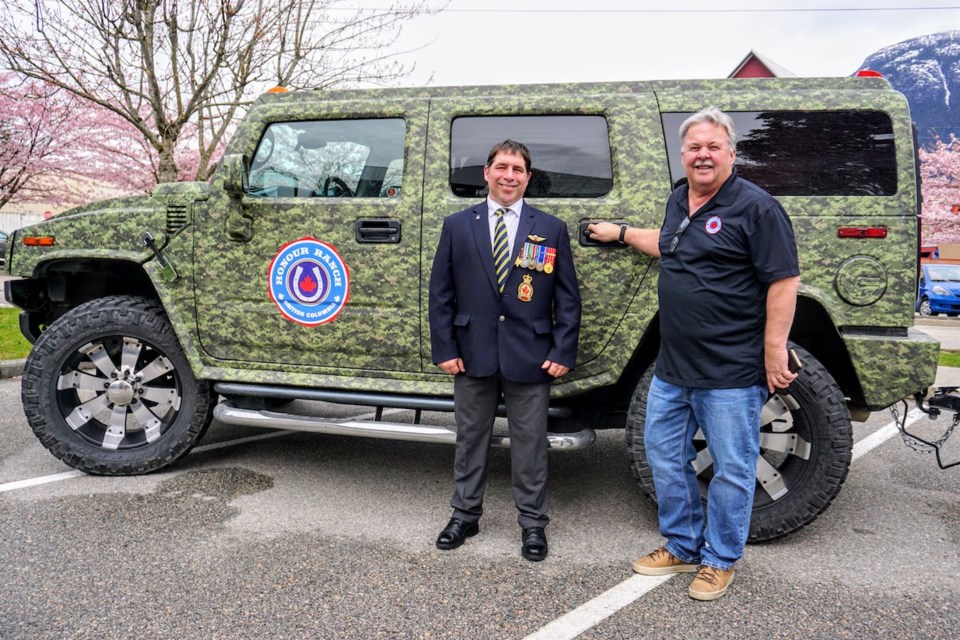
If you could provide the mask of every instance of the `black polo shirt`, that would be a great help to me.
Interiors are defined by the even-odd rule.
[[[790,220],[780,203],[753,183],[738,177],[735,170],[716,195],[697,211],[681,234],[673,252],[668,252],[679,227],[688,214],[688,185],[679,186],[670,196],[659,240],[661,255],[659,289],[661,342],[656,371],[658,377],[674,385],[707,388],[736,388],[766,383],[763,353],[767,288],[772,281],[799,275],[796,244]]]

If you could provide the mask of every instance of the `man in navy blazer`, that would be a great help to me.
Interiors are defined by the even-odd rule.
[[[433,362],[454,377],[455,416],[458,430],[455,457],[455,490],[450,503],[454,514],[435,542],[439,549],[453,549],[478,532],[487,473],[487,459],[495,412],[502,393],[506,405],[510,437],[513,493],[522,530],[522,556],[531,561],[543,560],[549,552],[544,528],[548,524],[547,465],[547,414],[550,382],[572,370],[576,359],[581,307],[577,278],[571,255],[570,239],[565,222],[525,203],[522,198],[531,176],[531,155],[523,144],[510,140],[494,145],[483,171],[489,194],[486,201],[445,218],[431,273],[429,296],[429,311]]]

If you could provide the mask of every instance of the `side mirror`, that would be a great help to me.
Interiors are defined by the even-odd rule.
[[[233,197],[241,197],[248,189],[249,162],[246,156],[242,154],[226,154],[221,160],[218,173],[222,176],[223,189]]]
[[[234,206],[229,206],[225,227],[229,240],[236,242],[245,242],[251,240],[253,233],[252,216],[244,211],[240,203],[247,190],[249,169],[247,157],[241,154],[227,154],[221,159],[217,175],[221,177],[223,188],[230,198],[235,200]]]

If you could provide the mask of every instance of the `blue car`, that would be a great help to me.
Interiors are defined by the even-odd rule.
[[[925,264],[921,266],[921,271],[916,309],[922,316],[937,316],[940,312],[952,317],[960,316],[960,265],[954,264]]]

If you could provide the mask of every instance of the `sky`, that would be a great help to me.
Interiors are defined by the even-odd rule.
[[[735,0],[731,1],[677,0],[491,0],[485,1],[451,0],[438,15],[417,17],[405,26],[398,46],[408,50],[399,59],[415,67],[401,86],[486,84],[711,78],[727,77],[752,49],[798,76],[848,76],[857,70],[867,56],[882,48],[921,35],[960,29],[960,0]],[[373,0],[358,0],[358,6],[377,6]]]

